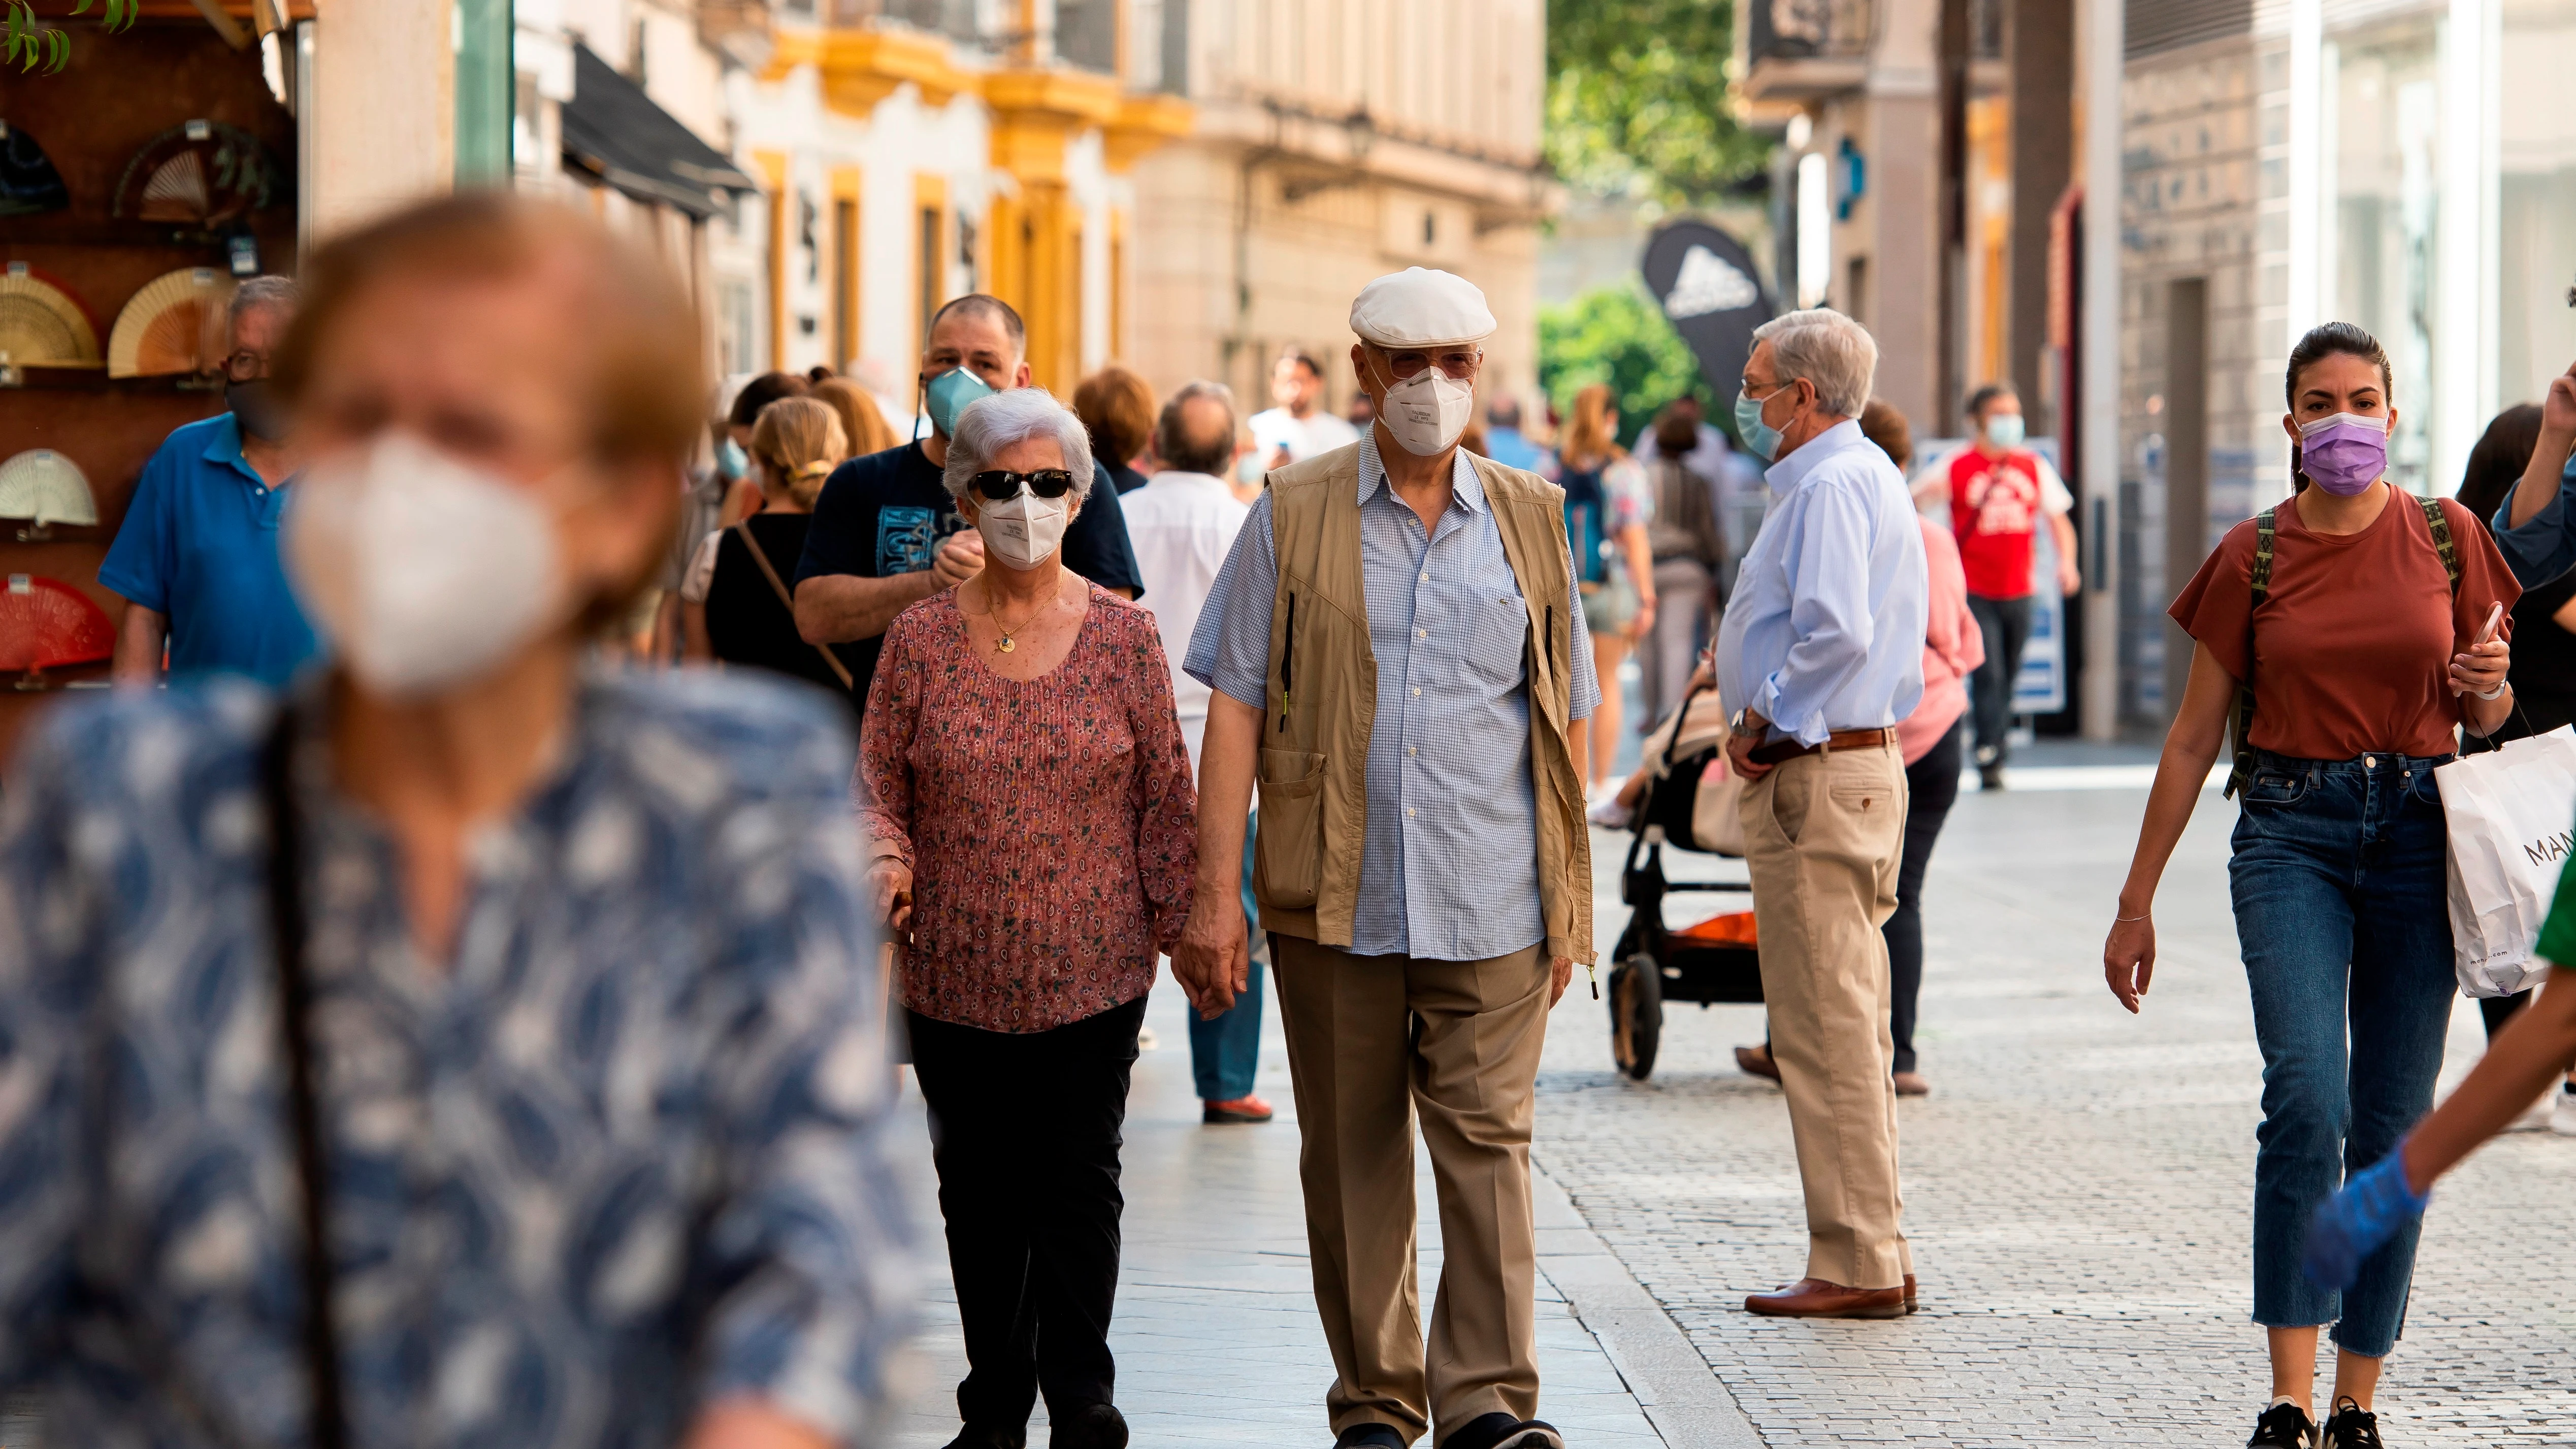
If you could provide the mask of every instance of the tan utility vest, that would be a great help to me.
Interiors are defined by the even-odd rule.
[[[1278,572],[1258,770],[1260,793],[1254,888],[1264,928],[1346,949],[1352,942],[1367,812],[1365,771],[1377,697],[1377,671],[1367,621],[1358,492],[1360,447],[1356,443],[1268,474]],[[1526,673],[1536,816],[1537,873],[1549,955],[1594,960],[1591,867],[1582,775],[1569,743],[1572,645],[1563,492],[1535,475],[1470,454],[1529,615]]]

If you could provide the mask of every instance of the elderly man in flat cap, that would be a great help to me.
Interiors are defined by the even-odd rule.
[[[1270,473],[1201,614],[1183,668],[1213,689],[1202,752],[1199,881],[1173,971],[1202,1015],[1224,1010],[1245,986],[1245,924],[1234,870],[1256,778],[1261,810],[1254,885],[1271,952],[1295,1088],[1315,1295],[1338,1374],[1326,1402],[1337,1445],[1405,1447],[1430,1428],[1438,1449],[1561,1449],[1557,1431],[1538,1420],[1529,1140],[1544,1025],[1577,960],[1592,963],[1591,882],[1582,775],[1587,719],[1598,697],[1557,487],[1459,449],[1493,317],[1476,287],[1449,273],[1416,268],[1369,283],[1352,307],[1352,363],[1376,417],[1359,442]],[[1439,1186],[1444,1262],[1425,1353],[1416,1290],[1413,1140],[1417,1111]]]

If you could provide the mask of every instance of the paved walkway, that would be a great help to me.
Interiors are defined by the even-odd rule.
[[[1118,1399],[1138,1446],[1222,1444],[1320,1449],[1333,1441],[1322,1404],[1334,1370],[1314,1312],[1297,1169],[1298,1140],[1284,1048],[1274,1011],[1266,1013],[1261,1092],[1279,1107],[1279,1119],[1263,1126],[1204,1127],[1191,1084],[1184,999],[1167,978],[1150,1001],[1148,1021],[1161,1043],[1136,1066],[1124,1151],[1125,1247],[1112,1343],[1119,1367]],[[1756,1443],[1670,1320],[1634,1282],[1552,1183],[1540,1183],[1542,1414],[1586,1449],[1664,1449],[1656,1421],[1670,1425],[1671,1444],[1750,1445]],[[932,1267],[930,1326],[920,1341],[922,1389],[893,1443],[903,1449],[938,1449],[956,1432],[953,1390],[965,1364],[944,1257]],[[1426,1156],[1417,1181],[1425,1315],[1439,1266],[1439,1232]],[[936,1209],[926,1180],[920,1185],[923,1219],[935,1229]],[[1042,1405],[1030,1443],[1046,1443]],[[908,1093],[908,1108],[919,1123],[918,1093]]]
[[[2143,1018],[2123,1014],[2101,985],[2099,948],[2144,802],[2142,789],[1963,795],[1935,858],[1926,892],[1928,958],[1918,1047],[1936,1095],[1901,1105],[1907,1217],[1923,1285],[1924,1313],[1893,1323],[1794,1323],[1748,1316],[1741,1295],[1799,1274],[1804,1254],[1799,1188],[1782,1097],[1734,1068],[1730,1048],[1760,1038],[1759,1008],[1673,1009],[1653,1082],[1629,1083],[1609,1071],[1606,1021],[1558,1018],[1542,1080],[1540,1158],[1623,1261],[1677,1319],[1770,1445],[2241,1444],[2266,1384],[2260,1331],[2248,1324],[2251,1178],[2260,1068],[2225,892],[2226,834],[2236,810],[2208,793],[2158,901],[2162,962]],[[2427,1223],[2408,1328],[2381,1389],[2382,1430],[2395,1447],[2576,1442],[2576,1233],[2569,1228],[2576,1139],[2518,1134],[2488,1148],[2440,1191]],[[2446,1084],[2472,1064],[2483,1040],[2474,1006],[2461,1002],[2453,1019]],[[1604,940],[1625,914],[1604,901]]]
[[[2260,1333],[2247,1322],[2251,1171],[2260,1071],[2223,883],[2230,806],[2208,794],[2160,899],[2163,962],[2144,1018],[2122,1014],[2100,985],[2099,948],[2144,792],[2062,747],[2024,779],[2060,788],[1961,798],[1926,889],[1929,968],[1920,1045],[1935,1096],[1903,1104],[1905,1179],[1925,1312],[1894,1323],[1796,1323],[1747,1316],[1742,1295],[1798,1275],[1804,1254],[1799,1189],[1781,1096],[1733,1069],[1730,1047],[1760,1037],[1758,1008],[1672,1009],[1654,1081],[1638,1085],[1610,1071],[1606,1019],[1578,979],[1555,1020],[1541,1076],[1543,1413],[1591,1446],[2241,1444],[2265,1384]],[[1164,1045],[1139,1063],[1129,1129],[1127,1255],[1115,1342],[1137,1444],[1328,1444],[1320,1400],[1332,1373],[1309,1302],[1289,1087],[1273,1020],[1261,1089],[1284,1109],[1271,1127],[1207,1129],[1196,1124],[1179,993],[1166,982],[1149,1016]],[[2576,1141],[2526,1133],[2489,1147],[2441,1191],[2425,1234],[2411,1319],[2382,1391],[2383,1430],[2398,1449],[2576,1441],[2576,1233],[2570,1227]],[[925,1345],[925,1391],[897,1443],[935,1449],[955,1430],[948,1395],[961,1368],[952,1308],[941,1302]],[[2452,1024],[2449,1078],[2473,1061],[2482,1041],[2474,1009],[2462,1002]],[[1609,889],[1598,922],[1605,944],[1625,921]],[[1437,1223],[1424,1219],[1425,1283],[1436,1270]],[[1615,838],[1597,838],[1604,883],[1616,873]],[[2134,772],[2135,750],[2096,759]]]

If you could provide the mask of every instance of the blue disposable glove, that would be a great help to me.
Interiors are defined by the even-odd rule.
[[[2404,1176],[2401,1144],[2371,1167],[2351,1177],[2344,1187],[2321,1202],[2312,1217],[2305,1246],[2304,1269],[2308,1279],[2322,1287],[2339,1290],[2350,1284],[2363,1261],[2421,1215],[2429,1197],[2415,1193]]]

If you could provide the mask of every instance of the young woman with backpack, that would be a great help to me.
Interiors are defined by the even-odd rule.
[[[2381,1159],[2430,1106],[2455,990],[2444,880],[2445,819],[2432,771],[2454,755],[2457,728],[2484,737],[2512,710],[2506,639],[2487,635],[2494,610],[2511,608],[2520,591],[2486,531],[2457,503],[2411,497],[2385,481],[2387,441],[2397,418],[2386,351],[2362,328],[2334,322],[2309,331],[2292,352],[2285,381],[2296,495],[2232,529],[2168,611],[2196,642],[2188,683],[2164,749],[2103,959],[2110,990],[2132,1013],[2141,1010],[2157,955],[2151,907],[2156,886],[2232,723],[2237,757],[2228,790],[2241,802],[2230,868],[2231,896],[2265,1068],[2256,1170],[2253,1319],[2268,1330],[2272,1386],[2249,1446],[2379,1449],[2372,1403],[2380,1367],[2401,1329],[2416,1244],[2412,1225],[2370,1256],[2341,1295],[2310,1283],[2299,1262],[2310,1213],[2355,1169]],[[2317,1330],[2330,1322],[2339,1352],[2329,1413],[2319,1427],[2312,1405]]]

